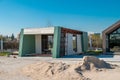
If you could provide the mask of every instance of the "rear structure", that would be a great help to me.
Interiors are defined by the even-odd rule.
[[[62,57],[68,55],[73,55],[83,53],[87,51],[88,47],[88,37],[87,32],[80,31],[66,28],[57,26],[58,27],[54,27],[38,28],[31,28],[21,29],[20,36],[19,52],[19,56],[23,57],[26,56],[50,56],[54,58],[57,58]]]
[[[102,32],[103,44],[103,51],[104,53],[108,52],[112,52],[113,55],[114,54],[120,54],[119,51],[120,53],[120,21],[118,21],[106,29]],[[111,54],[112,53],[107,53],[107,54]]]

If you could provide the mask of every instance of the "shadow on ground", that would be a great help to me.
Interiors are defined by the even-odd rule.
[[[68,55],[61,58],[83,58],[85,56],[94,56],[98,58],[113,58],[115,56],[113,54],[107,55],[109,54],[106,54],[102,55],[104,54],[100,55],[90,55],[86,54],[88,55],[82,54],[80,55]]]

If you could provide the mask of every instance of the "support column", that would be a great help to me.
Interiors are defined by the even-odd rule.
[[[42,52],[41,43],[41,35],[35,35],[35,44],[36,42],[35,46],[36,44],[35,48],[36,46],[36,51],[35,52],[39,54],[43,53]]]
[[[82,51],[82,47],[81,36],[79,33],[77,36],[77,53],[81,53]]]
[[[54,37],[53,44],[52,57],[55,58],[59,58],[60,56],[60,42],[61,32],[61,28],[59,27],[55,27],[54,30]]]
[[[88,36],[87,32],[83,32],[82,37],[82,50],[83,52],[87,52],[88,48]]]
[[[24,29],[21,29],[20,35],[19,48],[19,56],[23,57],[22,56],[23,50],[23,41],[24,33]]]

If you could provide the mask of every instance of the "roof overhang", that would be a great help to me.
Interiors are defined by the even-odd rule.
[[[54,34],[54,27],[48,27],[44,28],[30,28],[24,29],[24,34],[28,35],[41,34]]]
[[[106,35],[111,33],[117,29],[120,28],[120,21],[117,22],[106,29],[101,33],[105,34],[106,34]]]
[[[80,31],[71,29],[65,28],[62,27],[61,30],[63,33],[67,33],[76,34],[82,34],[84,32]]]

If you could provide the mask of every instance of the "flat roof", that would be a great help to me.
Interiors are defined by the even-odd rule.
[[[25,35],[30,34],[28,35],[33,34],[54,34],[54,28],[56,27],[60,27],[62,31],[62,32],[67,33],[78,34],[82,34],[84,32],[82,31],[72,29],[59,26],[55,26],[53,27],[47,27],[33,28],[24,28],[23,31],[24,29],[24,34],[27,34]]]

